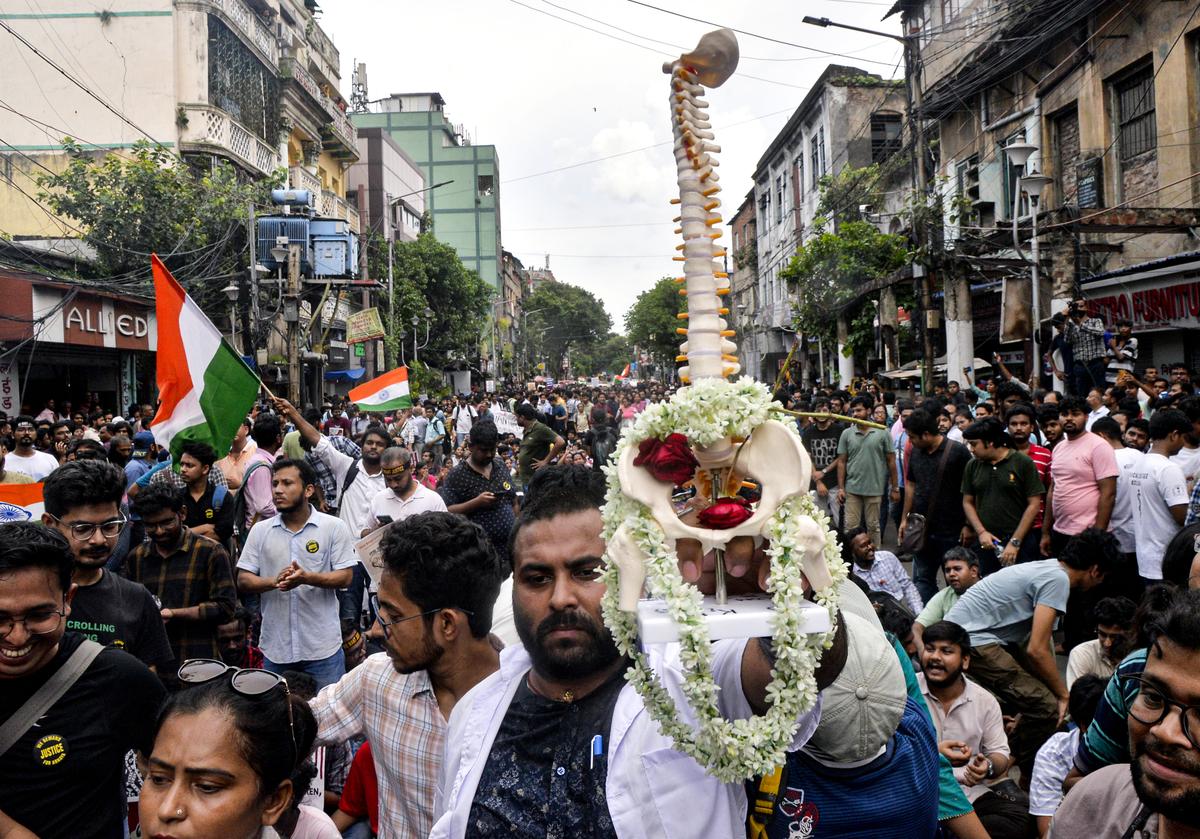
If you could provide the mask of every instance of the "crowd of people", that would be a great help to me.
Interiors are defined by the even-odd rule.
[[[337,399],[303,410],[274,397],[255,406],[226,452],[192,439],[169,455],[154,440],[150,405],[114,417],[93,401],[0,420],[0,483],[42,483],[43,522],[0,525],[0,837],[121,837],[140,823],[141,835],[168,837],[820,837],[1177,837],[1200,835],[1200,408],[1189,371],[1121,368],[1102,387],[1072,376],[1069,395],[1022,384],[1004,370],[984,387],[947,381],[923,399],[904,398],[868,382],[853,390],[779,388],[780,417],[794,422],[812,461],[811,492],[837,532],[848,569],[836,635],[816,674],[822,702],[799,718],[782,777],[719,783],[660,732],[624,675],[628,665],[601,619],[604,475],[622,430],[669,388],[572,386],[426,400],[392,415],[369,415]],[[765,712],[774,654],[769,639],[713,642],[721,714],[733,720]],[[668,645],[645,651],[665,684],[676,685],[683,664]],[[1077,354],[1068,369],[1091,376],[1109,372]],[[370,572],[359,555],[375,543],[383,566]]]

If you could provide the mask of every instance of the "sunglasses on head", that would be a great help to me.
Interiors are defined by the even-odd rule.
[[[215,659],[191,659],[184,662],[179,669],[177,675],[180,681],[188,685],[198,685],[210,682],[231,674],[230,685],[234,691],[244,696],[253,697],[264,696],[278,686],[282,686],[287,710],[289,726],[294,754],[299,761],[290,691],[286,680],[280,675],[264,669],[240,668]]]

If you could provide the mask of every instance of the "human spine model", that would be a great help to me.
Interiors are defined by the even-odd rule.
[[[740,372],[735,343],[727,339],[734,335],[723,316],[729,314],[720,297],[729,293],[729,278],[716,259],[726,254],[716,246],[722,217],[716,212],[720,205],[716,155],[720,152],[707,117],[707,102],[699,98],[707,87],[719,87],[737,68],[739,53],[736,37],[727,28],[704,35],[695,50],[662,67],[670,75],[674,142],[679,198],[671,201],[680,206],[678,233],[683,235],[682,254],[674,259],[684,263],[684,276],[678,279],[687,298],[686,327],[676,330],[688,338],[682,345],[680,360],[688,363],[678,371],[683,383],[706,378],[726,378]]]

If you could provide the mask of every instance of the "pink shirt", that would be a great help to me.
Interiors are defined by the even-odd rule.
[[[1098,483],[1101,479],[1118,477],[1119,470],[1113,449],[1102,437],[1086,431],[1073,441],[1064,437],[1054,448],[1050,471],[1053,482],[1053,529],[1061,534],[1074,535],[1095,524],[1097,504],[1100,496]]]

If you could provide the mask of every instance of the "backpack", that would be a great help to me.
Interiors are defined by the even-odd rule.
[[[244,547],[250,528],[245,523],[247,512],[247,503],[245,489],[251,474],[259,468],[270,466],[262,461],[256,461],[247,468],[243,475],[242,488],[235,494],[234,525],[234,540],[239,550]],[[217,494],[214,490],[214,508],[217,504]],[[219,489],[228,489],[221,486]]]
[[[602,467],[607,464],[619,441],[619,436],[614,428],[608,425],[603,425],[592,429],[593,436],[591,446],[591,450],[594,470],[601,471]]]

